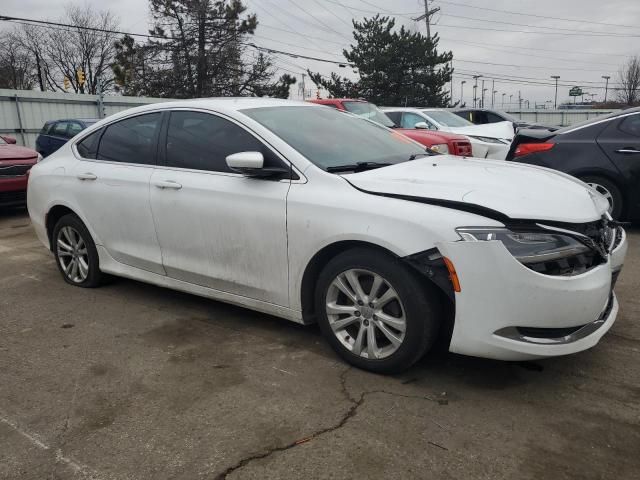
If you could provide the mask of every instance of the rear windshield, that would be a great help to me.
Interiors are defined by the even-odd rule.
[[[561,134],[573,129],[588,126],[594,123],[611,118],[614,118],[627,113],[632,113],[631,109],[628,111],[622,110],[624,111],[618,111],[608,114],[603,115],[587,120],[564,127],[559,129],[554,132],[556,134]]]
[[[449,111],[439,110],[423,110],[424,114],[433,119],[437,123],[444,126],[451,127],[461,127],[472,126],[473,124],[465,119]]]
[[[380,110],[373,104],[366,102],[342,101],[344,108],[351,113],[376,122],[387,127],[394,127],[395,123],[383,112]]]
[[[424,154],[425,150],[423,146],[398,133],[352,115],[347,115],[336,110],[327,108],[292,106],[290,107],[271,107],[246,109],[241,112],[255,120],[278,136],[317,166],[323,169],[330,167],[361,162],[398,163],[406,161],[414,154]]]

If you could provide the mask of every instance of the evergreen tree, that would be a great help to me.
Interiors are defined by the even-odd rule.
[[[451,52],[438,53],[437,48],[439,41],[437,34],[430,39],[418,32],[410,32],[403,26],[399,29],[395,29],[395,20],[377,15],[373,18],[353,22],[355,43],[349,51],[343,49],[343,55],[354,67],[359,75],[359,79],[353,82],[334,73],[329,80],[318,73],[308,72],[311,78],[316,84],[325,88],[335,97],[360,97],[380,105],[396,106],[405,105],[439,107],[447,106],[451,100],[445,90],[453,72],[450,66],[453,56]]]

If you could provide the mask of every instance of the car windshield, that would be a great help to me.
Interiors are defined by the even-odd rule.
[[[6,145],[7,143],[1,136],[0,139],[0,145]]]
[[[422,112],[429,117],[439,124],[448,127],[462,127],[473,126],[472,123],[451,112],[442,110],[423,110]]]
[[[355,101],[343,101],[342,103],[345,109],[349,112],[359,116],[376,122],[382,125],[390,128],[395,126],[395,124],[385,113],[380,110],[373,104],[367,102]]]
[[[410,156],[425,154],[425,148],[399,133],[384,128],[372,122],[363,120],[351,115],[346,115],[337,110],[310,106],[284,106],[247,109],[241,110],[244,114],[258,122],[278,136],[317,166],[325,170],[344,165],[356,165],[360,163],[395,164],[410,160]]]

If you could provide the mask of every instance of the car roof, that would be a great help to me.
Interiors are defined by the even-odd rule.
[[[93,118],[63,118],[59,119],[49,120],[44,123],[47,124],[56,122],[73,121],[78,121],[84,123],[94,123],[99,121],[101,119]]]

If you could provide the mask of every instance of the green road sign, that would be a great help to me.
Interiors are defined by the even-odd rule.
[[[573,96],[574,97],[583,95],[583,92],[581,88],[576,86],[577,87],[572,87],[569,92],[569,96]]]

